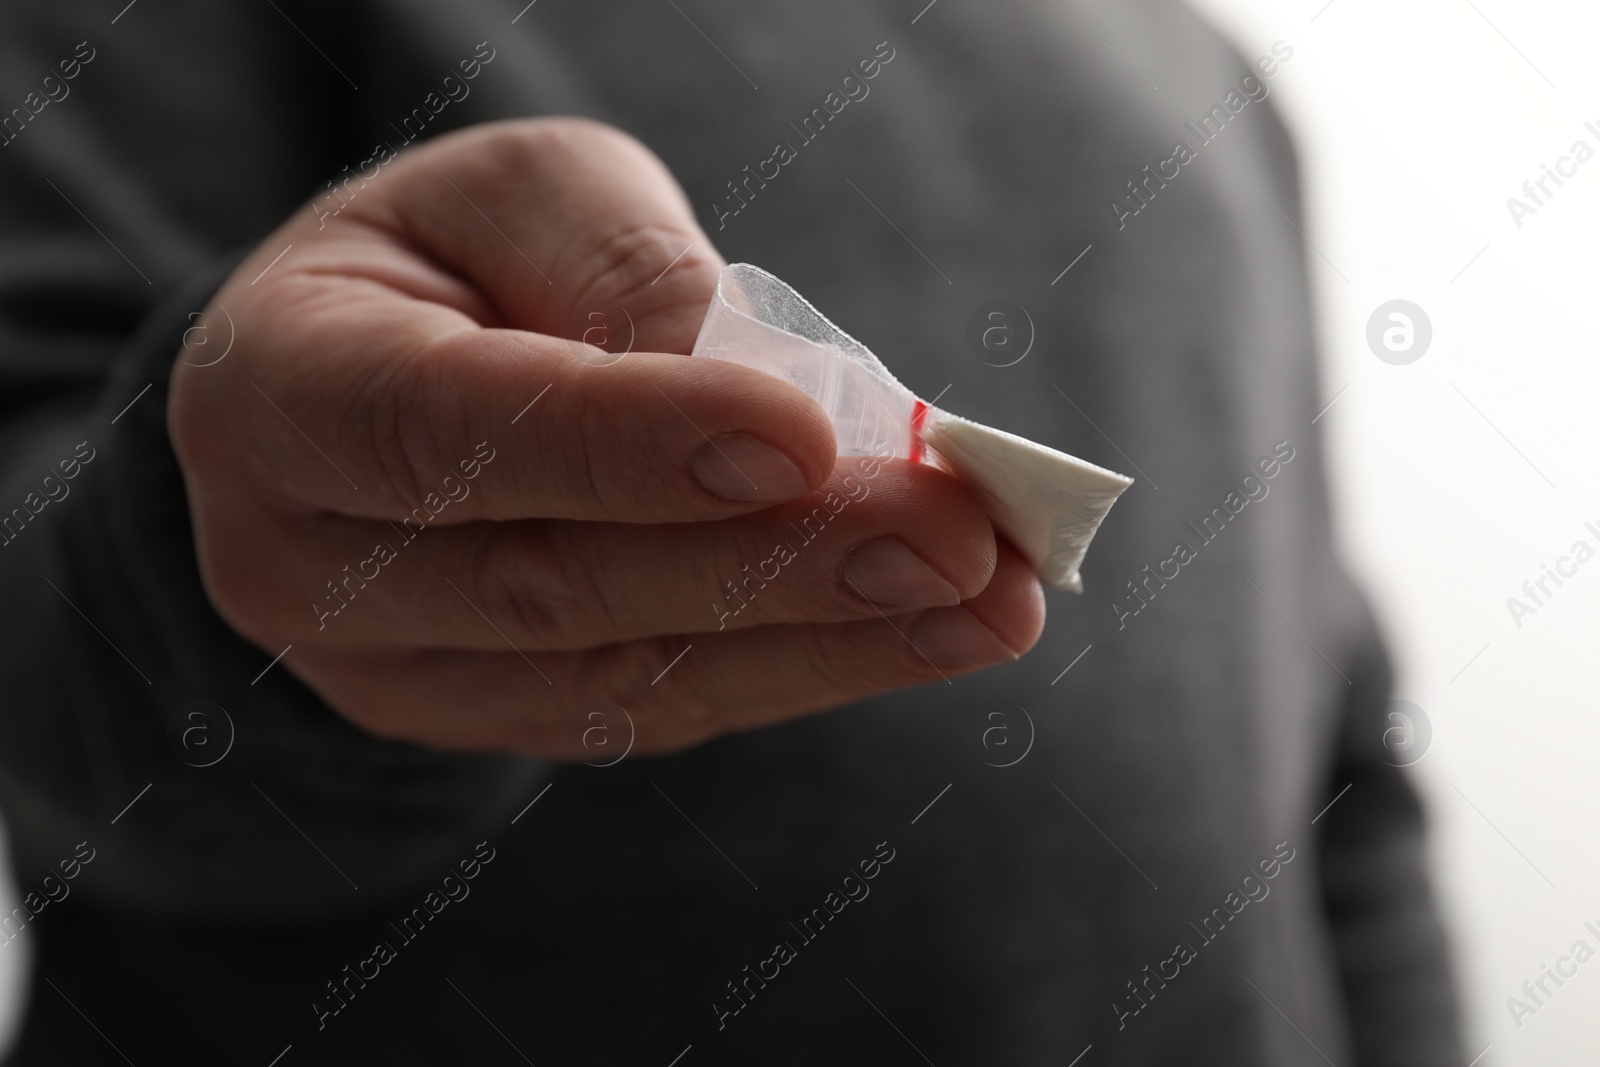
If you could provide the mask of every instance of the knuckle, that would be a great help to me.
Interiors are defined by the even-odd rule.
[[[677,272],[703,266],[708,254],[687,226],[656,222],[629,221],[600,232],[574,249],[564,275],[578,280],[573,293],[572,306],[580,309],[613,303],[623,306],[639,306],[637,299],[672,265]]]
[[[444,395],[438,387],[438,363],[422,359],[398,360],[384,369],[384,377],[368,384],[370,403],[352,402],[352,407],[363,410],[365,441],[388,492],[395,498],[400,510],[408,512],[421,505],[426,492],[422,471],[438,464],[437,428],[443,416],[436,405],[429,405],[429,399]]]
[[[308,608],[302,608],[303,617],[294,614],[295,605],[262,578],[259,562],[239,553],[218,549],[216,538],[202,536],[197,539],[197,558],[204,591],[210,604],[231,629],[248,640],[258,644],[271,644],[299,623],[303,628],[313,620],[313,612]],[[202,519],[197,522],[203,527],[209,525]]]
[[[719,525],[728,543],[713,553],[691,553],[686,560],[685,589],[710,592],[713,620],[721,620],[723,610],[738,618],[727,621],[739,628],[756,624],[826,622],[840,616],[837,592],[817,568],[821,559],[808,561],[784,539],[784,529],[759,518],[751,522],[726,521]]]
[[[595,620],[596,609],[606,610],[593,580],[568,547],[575,539],[558,535],[552,525],[529,523],[498,524],[473,572],[478,575],[481,600],[489,617],[506,620],[512,634],[540,649],[577,649],[605,640],[596,634],[605,632],[605,619]]]
[[[576,433],[576,447],[567,447],[561,450],[567,461],[567,483],[571,489],[605,513],[621,510],[640,499],[645,487],[631,464],[619,461],[620,457],[640,454],[628,441],[630,420],[616,410],[606,397],[599,396],[595,403],[582,405],[576,412],[572,426]]]
[[[511,179],[522,179],[529,175],[562,170],[571,157],[593,152],[609,143],[634,141],[617,128],[595,120],[576,117],[560,117],[513,120],[484,126],[480,132],[481,144],[473,146],[475,162],[492,174],[500,173]]]
[[[546,120],[533,120],[494,124],[482,130],[473,148],[473,176],[496,188],[509,187],[519,180],[542,173],[559,163],[560,157],[572,151],[570,132],[565,123]]]
[[[639,717],[660,752],[682,747],[725,733],[729,728],[721,709],[707,697],[709,690],[685,638],[674,636],[630,642],[606,649],[588,664],[595,686],[613,706],[626,708]]]
[[[553,565],[559,569],[575,607],[567,614],[571,621],[566,634],[569,644],[574,647],[613,642],[628,636],[624,621],[626,614],[613,600],[616,592],[600,576],[614,570],[611,561],[603,557],[604,549],[582,526],[565,525],[547,527],[546,543]]]

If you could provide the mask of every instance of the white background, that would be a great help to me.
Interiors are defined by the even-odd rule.
[[[1597,461],[1600,155],[1586,164],[1517,228],[1505,202],[1583,138],[1599,154],[1600,136],[1583,129],[1586,120],[1600,128],[1600,13],[1593,4],[1484,0],[1196,0],[1252,58],[1281,38],[1296,49],[1270,87],[1299,145],[1308,194],[1308,248],[1324,344],[1324,404],[1345,389],[1319,424],[1328,436],[1340,540],[1346,559],[1373,598],[1401,664],[1397,695],[1422,706],[1433,726],[1432,746],[1416,768],[1435,825],[1434,867],[1453,930],[1469,1017],[1469,1059],[1489,1047],[1478,1067],[1551,1067],[1600,1061],[1600,957],[1587,963],[1517,1028],[1505,1002],[1581,938],[1600,951],[1584,920],[1600,925],[1600,694],[1599,557],[1587,564],[1517,628],[1505,602],[1582,537],[1599,550],[1584,521],[1600,522]],[[1395,366],[1378,361],[1366,343],[1366,322],[1378,305],[1398,297],[1419,304],[1433,322],[1432,346],[1414,364]]]
[[[1296,51],[1269,85],[1297,137],[1308,186],[1309,248],[1324,343],[1324,397],[1337,400],[1318,424],[1329,434],[1341,542],[1348,562],[1374,598],[1401,661],[1399,695],[1423,707],[1433,726],[1431,749],[1416,767],[1435,825],[1434,865],[1455,938],[1470,1022],[1471,1056],[1489,1046],[1478,1067],[1545,1067],[1594,1062],[1600,1049],[1600,958],[1588,963],[1518,1029],[1505,1002],[1581,937],[1600,950],[1584,920],[1600,921],[1600,721],[1596,657],[1600,559],[1590,562],[1517,628],[1505,602],[1581,537],[1600,548],[1582,524],[1600,518],[1596,437],[1600,159],[1591,160],[1517,229],[1505,201],[1581,138],[1600,151],[1584,121],[1600,122],[1600,72],[1594,58],[1600,15],[1591,5],[1478,0],[1198,0],[1252,58],[1281,38]],[[1383,363],[1366,347],[1366,322],[1377,305],[1398,297],[1415,302],[1430,316],[1434,338],[1423,357],[1404,367]],[[0,949],[0,1037],[13,1016],[25,937]]]

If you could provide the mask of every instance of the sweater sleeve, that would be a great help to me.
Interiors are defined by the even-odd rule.
[[[1465,1064],[1456,987],[1447,941],[1427,872],[1424,811],[1400,756],[1385,745],[1386,732],[1395,725],[1388,716],[1393,670],[1373,620],[1363,601],[1364,636],[1355,653],[1336,760],[1326,797],[1333,802],[1319,821],[1323,894],[1360,1067],[1442,1067]]]
[[[333,93],[335,76],[311,74],[296,88],[255,81],[234,57],[276,50],[292,30],[251,15],[132,9],[113,29],[94,5],[67,0],[0,15],[0,91],[7,102],[56,95],[25,123],[12,122],[0,151],[0,630],[0,793],[21,884],[35,883],[86,842],[96,857],[73,888],[108,907],[223,917],[321,914],[348,908],[431,870],[547,771],[539,764],[506,756],[443,754],[369,737],[344,722],[262,650],[234,634],[211,608],[200,584],[181,474],[166,433],[166,386],[175,357],[203,364],[225,356],[232,325],[195,317],[247,248],[314,187],[316,129],[306,127],[301,93]],[[206,35],[189,68],[152,77],[148,57],[181,51],[197,25]],[[260,139],[306,149],[251,171]],[[189,78],[205,79],[205,94],[163,111]],[[220,710],[194,718],[195,701]],[[77,56],[74,78],[58,62]]]

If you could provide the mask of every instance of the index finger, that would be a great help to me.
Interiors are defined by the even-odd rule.
[[[189,455],[218,457],[227,450],[207,447],[203,438],[244,433],[254,483],[269,485],[288,507],[394,520],[426,507],[436,522],[523,518],[553,518],[639,522],[689,521],[727,517],[803,496],[830,476],[834,460],[834,433],[825,413],[805,394],[777,378],[735,364],[666,353],[635,353],[604,367],[580,358],[569,341],[510,329],[438,328],[401,297],[308,296],[309,310],[292,313],[275,343],[317,358],[269,361],[214,401],[173,431]]]

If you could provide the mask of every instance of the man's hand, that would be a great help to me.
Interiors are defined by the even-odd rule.
[[[592,712],[632,714],[639,752],[661,752],[1014,658],[1034,643],[1043,624],[1043,595],[1025,560],[996,537],[978,502],[954,479],[928,466],[835,457],[832,430],[821,408],[783,381],[731,363],[687,358],[722,264],[667,169],[635,140],[589,121],[539,120],[486,125],[441,138],[386,165],[372,181],[296,214],[243,263],[214,299],[207,321],[233,320],[236,341],[226,360],[204,367],[180,358],[171,385],[168,427],[185,476],[202,574],[212,603],[237,631],[273,655],[292,642],[284,664],[344,716],[374,734],[444,748],[511,749],[548,758],[582,758]],[[625,308],[634,328],[633,351],[619,359],[577,342],[593,309]]]

